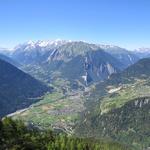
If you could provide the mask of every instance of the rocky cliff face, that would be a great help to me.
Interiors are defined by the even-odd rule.
[[[87,83],[93,80],[94,81],[98,81],[106,79],[108,79],[110,75],[117,72],[118,70],[119,72],[119,67],[118,69],[116,65],[115,65],[113,61],[111,61],[111,60],[107,62],[108,61],[104,61],[102,57],[104,55],[100,56],[100,52],[97,51],[90,54],[86,54],[88,55],[85,57],[84,65],[85,75],[87,80],[86,83]],[[99,60],[98,58],[99,56]]]

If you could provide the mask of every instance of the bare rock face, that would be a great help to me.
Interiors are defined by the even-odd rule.
[[[118,69],[117,65],[119,66],[120,64],[115,64],[115,61],[110,59],[108,61],[108,59],[103,52],[99,51],[93,51],[95,52],[91,52],[87,53],[87,54],[85,58],[85,62],[84,66],[85,74],[87,81],[86,81],[87,83],[91,81],[99,81],[103,80],[108,79],[110,75],[119,71],[119,67]]]

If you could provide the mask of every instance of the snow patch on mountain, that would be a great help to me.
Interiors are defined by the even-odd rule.
[[[43,47],[46,51],[47,49],[58,48],[60,46],[61,46],[69,42],[72,42],[69,40],[70,41],[64,40],[56,39],[58,40],[41,40],[34,42],[36,41],[29,41],[25,43],[17,45],[14,49],[14,51],[18,50],[18,49],[26,51],[29,51],[35,48],[41,48],[43,51]]]

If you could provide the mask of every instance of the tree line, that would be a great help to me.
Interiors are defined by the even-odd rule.
[[[9,118],[4,118],[6,119],[0,120],[0,150],[127,150],[129,149],[125,146],[114,142],[109,142],[102,140],[96,140],[92,139],[80,138],[69,136],[65,134],[57,134],[49,130],[41,131],[37,129],[26,126],[23,122],[19,120],[15,120],[15,121]]]

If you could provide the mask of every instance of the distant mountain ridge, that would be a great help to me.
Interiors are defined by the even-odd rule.
[[[90,43],[81,41],[61,40],[48,40],[44,41],[40,41],[34,42],[35,41],[30,41],[26,43],[22,44],[19,45],[14,48],[15,53],[17,53],[17,51],[21,51],[20,50],[25,52],[26,51],[35,51],[35,49],[36,49],[38,53],[44,53],[44,51],[50,51],[51,49],[55,49],[54,50],[58,48],[61,49],[60,47],[62,46],[65,47],[65,45],[76,43],[80,43],[81,42],[91,46],[93,50],[94,49],[97,48],[105,50],[105,51],[113,56],[119,60],[127,66],[131,65],[132,64],[138,60],[137,56],[131,51],[126,50],[128,49],[121,48],[117,46],[111,45],[94,44]],[[124,56],[126,57],[128,58],[124,58]],[[122,60],[123,59],[125,60]]]
[[[78,80],[83,83],[86,84],[93,82],[108,79],[111,74],[119,72],[138,61],[139,59],[144,57],[148,57],[148,55],[144,53],[140,54],[135,51],[129,51],[123,48],[117,47],[119,46],[107,45],[95,44],[87,43],[82,41],[60,40],[46,40],[42,41],[36,41],[38,42],[31,41],[21,44],[17,46],[10,52],[9,56],[18,63],[23,65],[22,68],[24,71],[29,73],[40,80],[51,83],[54,79],[59,78],[67,80]]]
[[[133,62],[123,63],[124,61],[119,60],[119,59],[110,53],[109,53],[96,44],[91,44],[80,41],[61,41],[57,40],[59,41],[47,41],[32,42],[26,43],[22,45],[17,46],[11,55],[12,58],[17,61],[23,65],[28,67],[27,71],[28,71],[33,75],[37,77],[39,76],[37,74],[35,75],[32,70],[33,66],[39,68],[38,72],[40,72],[45,75],[41,75],[40,78],[41,80],[42,76],[46,77],[49,81],[53,79],[48,79],[51,74],[51,72],[59,72],[61,78],[67,78],[67,80],[73,79],[74,80],[78,80],[86,84],[93,81],[103,80],[108,78],[112,73],[115,73],[125,68],[130,64],[137,60],[133,59]]]
[[[121,48],[117,46],[102,46],[106,52],[107,52],[113,56],[117,59],[127,67],[133,64],[139,60],[139,56],[137,56],[134,52],[130,51],[126,50],[128,49]]]

